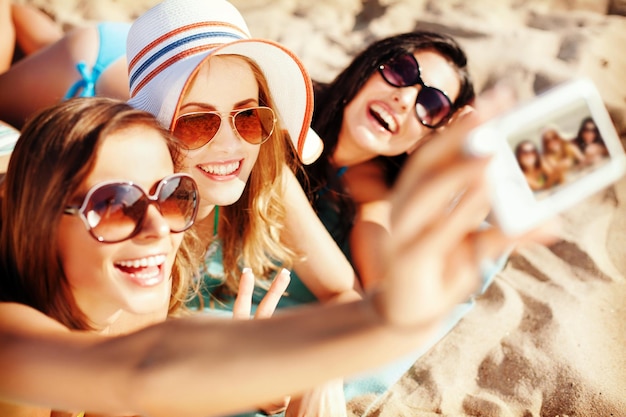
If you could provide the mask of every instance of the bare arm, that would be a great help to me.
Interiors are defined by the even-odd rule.
[[[372,160],[352,167],[345,173],[344,178],[349,188],[356,207],[356,211],[353,226],[350,233],[350,246],[353,265],[365,289],[369,289],[380,281],[384,274],[384,269],[381,242],[386,242],[390,235],[391,204],[389,200],[390,189],[386,184],[379,165]]]
[[[380,281],[384,276],[385,267],[381,253],[381,242],[385,242],[390,237],[389,218],[391,207],[391,203],[387,200],[380,200],[362,204],[357,207],[357,212],[354,224],[350,234],[350,241],[353,264],[359,275],[363,286],[366,290],[370,289]]]
[[[15,48],[15,28],[12,21],[11,12],[11,0],[0,0],[0,73],[6,71],[11,65],[12,60]]]
[[[35,7],[25,4],[12,4],[12,17],[15,29],[17,43],[25,55],[30,55],[57,41],[63,37],[63,30],[55,21],[42,11]]]
[[[307,287],[320,301],[334,300],[353,300],[359,298],[359,285],[354,271],[351,265],[317,216],[294,174],[288,169],[283,169],[286,186],[285,194],[287,209],[287,221],[288,239],[290,246],[299,253],[304,254],[304,261],[297,263],[294,269]]]
[[[0,378],[0,397],[60,409],[87,410],[115,414],[211,416],[254,408],[256,404],[324,382],[330,377],[350,373],[367,365],[377,365],[384,359],[405,351],[409,338],[387,330],[368,302],[339,304],[319,311],[303,311],[274,319],[247,321],[214,320],[203,318],[173,320],[124,337],[108,339],[87,333],[69,332],[40,313],[23,306],[0,305],[0,367],[9,378]],[[385,354],[371,356],[362,349],[371,332],[390,343],[383,349],[382,343],[378,346]],[[7,318],[23,317],[19,326],[6,325]],[[267,375],[267,380],[251,379],[248,375]]]

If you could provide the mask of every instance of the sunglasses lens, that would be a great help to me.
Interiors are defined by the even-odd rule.
[[[419,67],[413,56],[409,54],[405,54],[389,61],[382,66],[381,67],[381,73],[386,81],[390,84],[396,87],[403,87],[410,86],[420,83],[420,78]]]
[[[274,128],[275,119],[273,111],[267,107],[259,107],[257,108],[252,108],[239,111],[234,116],[234,125],[238,133],[243,139],[252,144],[260,144],[266,141],[270,136]]]
[[[185,176],[170,177],[166,182],[163,182],[158,196],[158,202],[161,214],[167,222],[172,232],[181,232],[187,229],[192,225],[195,218],[198,196],[197,188],[194,181],[190,178]]]
[[[203,146],[216,136],[221,123],[221,118],[219,114],[207,112],[205,113],[191,113],[182,116],[177,119],[173,132],[174,136],[180,140],[188,149],[197,149]]]
[[[125,239],[133,234],[142,220],[145,214],[148,201],[142,191],[131,185],[116,184],[101,187],[92,194],[84,213],[93,233],[100,241],[113,242]]]
[[[449,115],[452,108],[452,104],[444,93],[438,89],[426,86],[423,86],[417,97],[416,104],[416,112],[419,119],[423,124],[429,127],[435,127],[446,119]]]

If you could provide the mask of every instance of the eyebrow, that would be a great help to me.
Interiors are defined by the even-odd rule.
[[[209,111],[214,111],[218,109],[214,105],[204,102],[188,102],[183,105],[179,108],[179,112],[180,112],[188,108],[198,108]],[[233,109],[243,108],[251,104],[254,105],[258,105],[258,99],[249,98],[238,102],[234,104]]]

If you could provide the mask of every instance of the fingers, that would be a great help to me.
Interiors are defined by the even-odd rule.
[[[455,117],[455,121],[443,129],[433,133],[428,141],[419,146],[418,150],[412,153],[407,163],[403,166],[402,173],[394,187],[394,192],[401,201],[403,196],[410,193],[415,183],[420,181],[434,170],[440,169],[464,158],[469,158],[465,151],[465,140],[472,129],[512,106],[515,101],[512,91],[506,88],[495,88],[477,98],[473,111],[469,109],[462,111]]]
[[[475,190],[479,188],[484,188],[484,171],[488,162],[488,159],[467,159],[441,170],[432,173],[430,178],[414,186],[411,194],[403,195],[403,201],[393,200],[394,205],[391,218],[394,240],[400,244],[412,240],[411,236],[422,232],[433,224],[448,220],[451,212],[452,204],[456,204],[452,212],[467,214],[465,210],[461,210],[460,204],[469,197],[470,190]],[[481,191],[483,212],[487,202],[486,194]],[[465,218],[468,224],[475,226],[476,222],[473,215],[470,223],[469,218]],[[462,193],[458,203],[454,198]]]
[[[477,223],[476,219],[484,217],[484,211],[485,203],[488,199],[487,188],[480,183],[466,189],[464,193],[452,211],[445,213],[437,218],[436,220],[427,231],[423,239],[426,241],[425,245],[431,249],[444,253],[449,253],[459,245],[466,237],[474,232],[477,228]]]
[[[474,112],[466,114],[455,123],[440,132],[435,133],[431,139],[410,156],[394,186],[394,193],[397,199],[401,199],[406,195],[410,193],[414,185],[420,182],[434,171],[441,169],[452,164],[456,161],[469,157],[464,156],[463,151],[463,143],[471,128],[477,125],[479,121],[478,116]]]
[[[272,316],[282,296],[286,290],[290,282],[290,271],[286,269],[282,269],[276,276],[263,300],[260,303],[255,314],[255,318],[267,318]]]
[[[254,289],[254,276],[250,268],[244,268],[241,275],[237,296],[234,303],[233,310],[233,318],[236,319],[248,320],[251,316],[251,311],[252,297]]]
[[[290,282],[290,271],[286,269],[282,269],[276,276],[265,296],[256,309],[255,318],[266,318],[272,316],[282,296],[286,290]],[[244,268],[241,275],[239,287],[233,308],[233,319],[247,320],[251,318],[252,303],[255,281],[254,276],[250,268]]]

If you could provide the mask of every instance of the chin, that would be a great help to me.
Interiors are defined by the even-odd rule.
[[[221,193],[217,195],[208,196],[207,201],[209,201],[213,204],[219,206],[228,206],[233,204],[237,202],[241,197],[243,193],[243,188],[237,192]]]
[[[132,305],[128,306],[127,312],[136,315],[144,315],[156,318],[164,319],[167,315],[169,307],[169,293],[168,296],[164,298],[159,295],[155,297],[137,299],[132,302]]]

